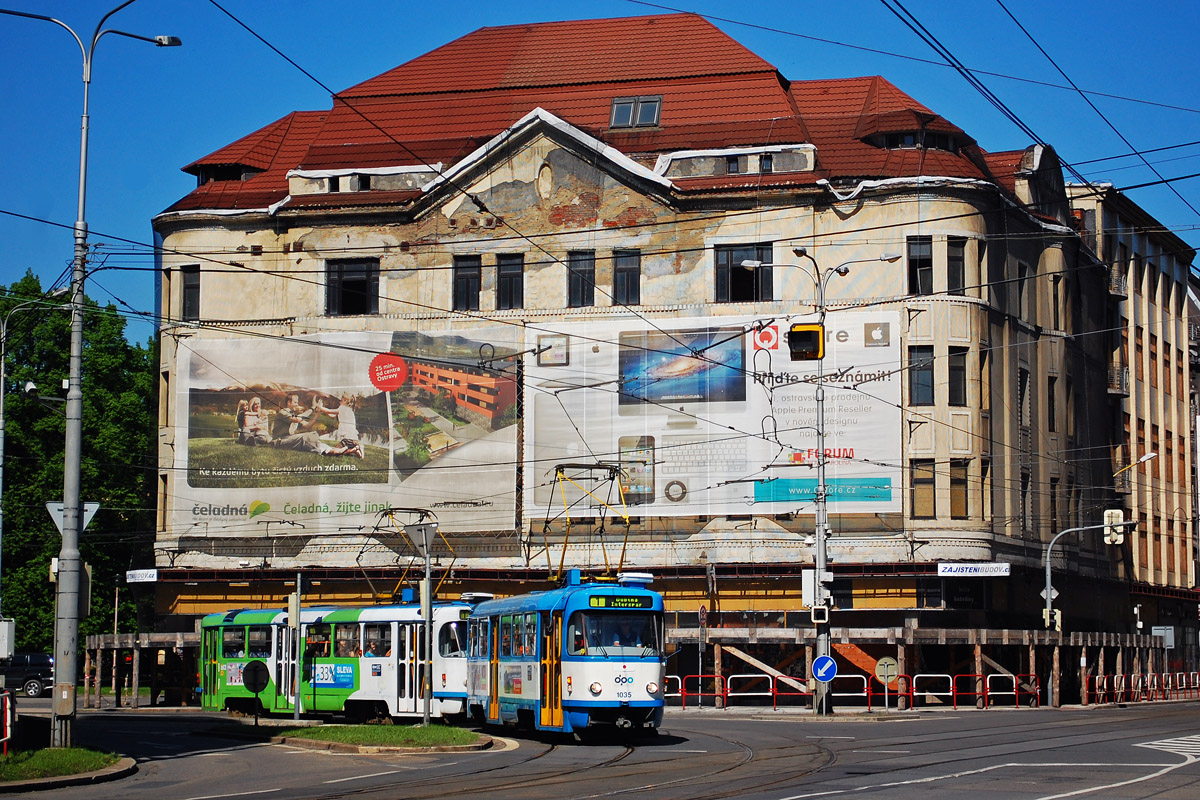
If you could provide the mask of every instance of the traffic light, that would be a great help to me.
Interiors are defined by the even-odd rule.
[[[807,323],[805,324],[792,324],[787,333],[787,339],[791,361],[807,361],[824,359],[824,324],[816,323]]]
[[[1124,539],[1124,518],[1122,509],[1109,509],[1104,511],[1103,517],[1104,531],[1104,542],[1111,545],[1119,545],[1123,543]]]
[[[1043,608],[1043,618],[1045,626],[1049,628],[1053,627],[1057,631],[1061,632],[1062,628],[1062,613],[1060,609],[1049,609]]]

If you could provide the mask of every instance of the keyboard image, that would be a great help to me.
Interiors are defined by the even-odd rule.
[[[660,475],[684,475],[702,473],[725,475],[738,475],[745,472],[748,462],[747,439],[732,434],[726,437],[714,438],[702,435],[680,435],[664,437],[658,453]]]

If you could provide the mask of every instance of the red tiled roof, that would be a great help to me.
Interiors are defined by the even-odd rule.
[[[295,167],[326,117],[327,112],[293,112],[285,117],[185,167],[185,171],[196,173],[203,166],[240,164],[264,170],[245,181],[208,181],[167,209],[168,212],[207,209],[237,210],[261,209],[283,199],[288,193],[287,172]]]
[[[973,146],[973,141],[958,128],[926,108],[880,76],[792,82],[790,91],[817,148],[819,170],[829,178],[868,179],[930,175],[983,179],[985,175],[978,165],[965,154],[933,149],[886,149],[864,142],[863,137],[876,133],[914,131],[924,125],[931,130],[952,133]]]
[[[351,106],[338,101],[302,163],[306,169],[333,168],[347,145],[384,145],[375,155],[392,157],[391,161],[372,160],[357,166],[401,165],[439,160],[450,163],[539,107],[627,153],[758,143],[763,141],[797,143],[809,138],[775,72],[748,75],[684,78],[664,83],[641,81],[631,84],[604,83],[553,88],[496,89],[470,94],[415,94],[358,100]],[[659,127],[608,130],[613,97],[649,93],[663,97]],[[422,154],[419,160],[405,149]]]
[[[683,192],[805,185],[821,178],[845,181],[926,175],[998,180],[1011,190],[1013,167],[1002,158],[986,156],[965,133],[881,77],[787,82],[772,66],[699,17],[688,14],[483,28],[339,94],[328,112],[296,112],[187,166],[192,173],[207,165],[244,165],[265,171],[246,181],[213,182],[200,187],[168,210],[265,207],[286,197],[289,169],[347,169],[438,163],[450,167],[538,107],[646,164],[658,154],[677,150],[810,142],[817,147],[817,172],[746,181],[735,178],[690,179],[676,182]],[[661,95],[660,125],[646,128],[608,129],[613,97]],[[922,129],[952,134],[965,145],[958,153],[934,149],[886,149],[863,141],[878,134]],[[409,192],[386,198],[372,191],[373,202],[348,193],[294,203],[304,207],[409,201]]]
[[[482,28],[338,94],[342,98],[419,93],[460,92],[647,80],[659,80],[706,75],[775,71],[770,64],[723,33],[705,19],[690,13],[573,21]]]

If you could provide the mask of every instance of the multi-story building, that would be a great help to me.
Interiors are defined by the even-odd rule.
[[[1191,401],[1189,283],[1194,250],[1109,184],[1067,186],[1072,206],[1082,223],[1084,239],[1110,271],[1107,323],[1095,335],[1108,339],[1110,427],[1116,432],[1111,458],[1118,504],[1140,523],[1129,538],[1128,561],[1120,565],[1121,575],[1130,582],[1137,623],[1175,628],[1186,638],[1179,649],[1196,645],[1193,625],[1196,570],[1194,483],[1194,413]]]
[[[154,220],[162,241],[162,363],[158,610],[184,628],[196,613],[237,606],[280,604],[300,571],[315,600],[368,602],[389,597],[416,556],[401,528],[429,511],[441,526],[441,590],[482,589],[503,593],[544,582],[564,567],[652,570],[669,602],[676,640],[696,639],[699,609],[707,610],[710,638],[785,665],[810,635],[803,578],[813,567],[817,462],[824,462],[835,627],[848,660],[896,646],[910,668],[983,658],[975,631],[1004,629],[1005,647],[990,653],[1015,672],[1045,672],[1037,647],[1070,643],[1041,634],[1041,576],[1046,544],[1059,530],[1096,524],[1112,496],[1114,464],[1157,446],[1169,473],[1136,472],[1139,493],[1186,480],[1188,431],[1176,415],[1184,327],[1165,332],[1182,297],[1185,254],[1156,262],[1163,334],[1136,333],[1143,316],[1128,314],[1145,395],[1127,400],[1134,445],[1116,437],[1110,390],[1112,286],[1101,249],[1081,239],[1053,148],[986,153],[969,134],[881,77],[793,82],[699,16],[669,15],[482,29],[338,94],[331,110],[296,112],[187,166],[198,187]],[[1191,505],[1181,494],[1130,540],[1125,563],[1092,531],[1063,541],[1053,559],[1068,631],[1129,632],[1129,579],[1192,604]],[[825,318],[822,415],[817,413],[815,364],[788,358],[788,328]]]

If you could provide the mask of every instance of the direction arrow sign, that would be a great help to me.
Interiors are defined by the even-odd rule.
[[[837,664],[831,656],[823,655],[814,659],[812,666],[813,675],[816,680],[826,683],[831,681],[836,677],[837,671]]]
[[[46,507],[61,534],[63,529],[64,509],[64,502],[47,502]],[[86,530],[92,518],[99,509],[100,504],[96,502],[83,502],[82,517],[80,531]]]

